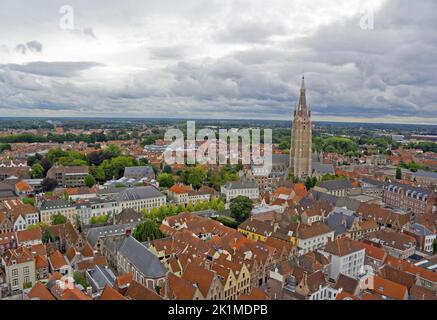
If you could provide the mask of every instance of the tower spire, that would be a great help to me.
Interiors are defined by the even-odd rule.
[[[305,112],[307,109],[306,93],[305,84],[305,78],[303,74],[302,79],[300,93],[299,103],[298,107],[298,111]]]

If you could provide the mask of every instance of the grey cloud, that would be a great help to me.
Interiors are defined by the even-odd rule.
[[[43,46],[39,41],[33,40],[28,42],[27,41],[26,45],[29,50],[38,52],[42,52]]]
[[[0,68],[22,72],[31,74],[44,76],[51,77],[72,77],[78,75],[80,72],[94,67],[102,66],[104,65],[99,63],[93,62],[44,62],[40,61],[38,62],[33,62],[25,64],[14,64],[0,65]]]
[[[277,22],[273,21],[268,23],[255,20],[249,20],[247,21],[236,21],[232,23],[227,26],[220,32],[216,36],[217,40],[222,42],[229,43],[264,43],[268,41],[272,36],[285,34],[287,30],[283,25]]]

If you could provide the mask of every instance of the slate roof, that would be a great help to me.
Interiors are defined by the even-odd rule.
[[[313,163],[312,166],[313,171],[323,175],[326,174],[333,174],[335,173],[334,168],[332,164],[325,164],[319,163],[315,162],[317,163]]]
[[[113,286],[115,282],[116,277],[112,271],[108,268],[106,267],[102,267],[97,265],[94,269],[87,271],[95,287],[96,288],[100,290],[104,289],[106,285],[108,285]]]
[[[321,182],[320,187],[329,190],[335,190],[350,189],[353,187],[352,186],[351,182],[347,179],[342,179],[344,180],[332,180]]]
[[[128,201],[132,201],[153,198],[165,196],[160,191],[155,188],[150,186],[145,186],[147,187],[140,187],[128,188],[121,192],[122,193],[117,194],[114,196],[115,200],[120,201],[118,202]]]
[[[62,208],[75,207],[75,206],[70,204],[67,200],[63,199],[59,199],[57,200],[52,200],[44,201],[41,206],[40,209],[41,210],[52,210]]]
[[[252,189],[257,188],[256,182],[252,180],[242,180],[240,181],[235,181],[227,182],[224,186],[225,188],[229,190],[236,189]]]
[[[351,211],[339,208],[335,208],[333,212],[329,215],[325,222],[329,227],[335,231],[335,236],[341,235],[345,233],[352,227],[353,223],[358,217]]]
[[[127,229],[133,229],[136,224],[126,224],[122,225],[112,225],[99,227],[90,229],[87,234],[87,241],[94,247],[99,239],[100,238],[108,236],[112,236],[121,235],[125,234]]]
[[[124,176],[127,177],[138,177],[142,178],[145,177],[149,177],[153,178],[155,175],[152,167],[150,166],[137,166],[135,167],[126,167],[124,172]]]
[[[126,258],[142,272],[145,276],[151,278],[158,278],[165,277],[167,271],[156,256],[144,245],[131,236],[127,236],[124,240],[120,247],[118,252]]]

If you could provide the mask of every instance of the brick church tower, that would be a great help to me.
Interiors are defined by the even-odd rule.
[[[311,112],[307,105],[305,84],[303,76],[300,92],[300,96],[298,105],[294,112],[294,117],[292,131],[290,157],[290,173],[293,173],[295,177],[302,179],[312,175],[312,129]]]

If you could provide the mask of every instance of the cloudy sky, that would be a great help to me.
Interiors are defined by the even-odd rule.
[[[431,0],[174,0],[94,0],[37,0],[0,0],[0,116],[86,116],[284,119],[290,118],[296,102],[301,75],[305,73],[308,96],[315,120],[424,123],[437,123],[437,1]]]

